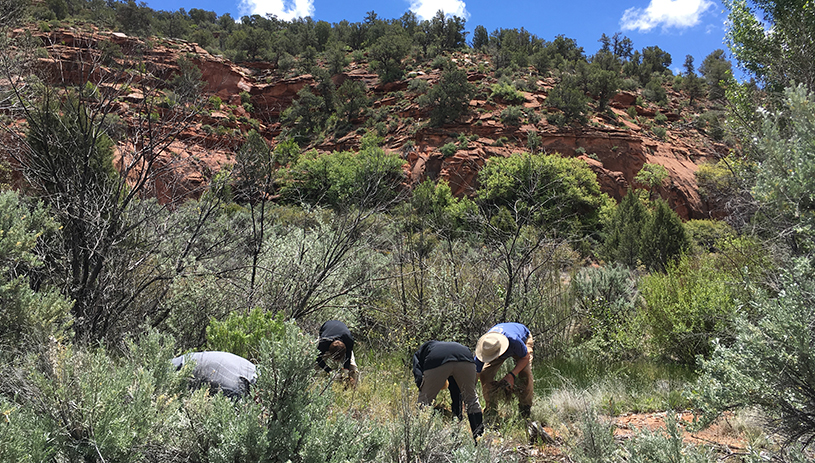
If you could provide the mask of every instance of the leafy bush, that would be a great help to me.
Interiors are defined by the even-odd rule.
[[[458,147],[455,143],[451,142],[446,144],[439,148],[439,150],[445,158],[453,156],[457,151]]]
[[[572,78],[565,78],[553,88],[549,91],[546,102],[548,106],[559,109],[562,113],[566,123],[574,121],[582,122],[586,120],[586,114],[589,110],[588,105],[589,98],[585,94],[580,88],[577,82]]]
[[[138,344],[130,342],[124,356],[115,360],[103,349],[90,350],[53,343],[45,347],[39,355],[20,359],[13,367],[17,373],[4,376],[1,391],[19,391],[13,397],[16,406],[7,416],[7,429],[18,440],[7,447],[0,443],[0,452],[25,450],[31,455],[47,455],[52,458],[70,461],[142,461],[146,459],[161,459],[165,450],[172,447],[173,427],[179,423],[177,414],[180,403],[176,398],[181,391],[181,377],[172,372],[169,362],[173,341],[151,333]],[[9,397],[0,397],[0,401],[7,401]],[[37,436],[50,436],[47,440]]]
[[[641,430],[630,440],[624,444],[625,461],[632,463],[709,463],[712,459],[711,451],[703,446],[696,446],[683,442],[682,430],[679,426],[674,412],[670,410],[665,414],[665,433],[660,430],[653,431]]]
[[[479,174],[480,187],[477,194],[477,201],[488,207],[508,207],[515,212],[514,221],[540,225],[546,224],[552,228],[581,236],[595,232],[599,224],[599,210],[609,199],[607,195],[601,193],[595,175],[584,161],[557,155],[534,156],[526,153],[506,158],[490,158]]]
[[[524,113],[521,107],[515,106],[509,106],[501,112],[501,120],[504,124],[513,125],[520,125],[524,117]]]
[[[443,72],[439,82],[430,89],[426,94],[419,97],[418,102],[421,106],[431,108],[430,114],[431,124],[437,126],[454,121],[464,114],[475,91],[475,86],[468,81],[466,70],[451,67]]]
[[[333,207],[348,207],[358,204],[381,205],[393,200],[397,195],[396,186],[400,183],[403,176],[402,161],[397,155],[385,153],[381,148],[367,147],[358,153],[348,152],[337,152],[329,154],[319,154],[316,150],[300,155],[296,162],[283,173],[281,196],[295,203],[302,201],[313,204],[329,205]]]
[[[811,420],[812,412],[815,408],[815,382],[811,373],[815,370],[815,338],[812,327],[815,322],[812,311],[815,282],[812,277],[812,265],[810,259],[795,259],[789,269],[782,272],[779,291],[773,292],[750,284],[753,295],[752,311],[740,313],[736,320],[733,341],[714,342],[715,350],[711,358],[700,363],[702,373],[695,387],[696,404],[705,414],[705,423],[709,423],[724,411],[739,407],[760,407],[772,428],[783,436],[786,445],[810,442],[815,434],[815,426]]]
[[[617,448],[614,436],[615,425],[601,419],[593,408],[588,408],[579,423],[580,434],[576,443],[573,448],[573,454],[574,460],[578,463],[604,463],[613,461],[613,456]]]
[[[632,271],[620,264],[597,268],[582,268],[573,279],[571,285],[583,324],[581,334],[584,341],[591,341],[597,351],[597,355],[602,358],[617,359],[629,356],[637,350],[640,337],[633,324],[639,295],[637,291],[637,281]]]
[[[688,364],[694,364],[698,355],[707,356],[712,352],[714,340],[726,339],[731,336],[736,309],[734,279],[719,262],[726,257],[716,258],[706,255],[697,257],[685,256],[667,266],[665,274],[655,273],[644,276],[640,281],[639,287],[644,303],[641,315],[651,336],[650,342],[654,351],[672,359]]]
[[[525,99],[523,95],[511,84],[504,82],[499,82],[491,86],[491,98],[502,100],[510,104],[517,104],[522,103]]]
[[[663,200],[659,199],[653,202],[653,209],[648,209],[635,192],[629,191],[615,210],[607,219],[604,230],[606,236],[601,252],[608,260],[622,263],[632,268],[643,265],[650,269],[662,270],[674,259],[689,248],[690,243],[680,218]]]
[[[44,264],[41,258],[35,250],[37,243],[57,231],[57,224],[42,204],[29,204],[14,191],[5,191],[0,194],[0,299],[4,308],[0,311],[0,345],[5,349],[37,345],[46,341],[52,336],[61,339],[70,325],[72,302],[66,299],[55,289],[43,288],[39,291],[32,290],[30,280],[26,275],[37,272]]]
[[[255,308],[245,314],[232,313],[222,321],[214,320],[207,327],[207,345],[209,349],[230,352],[256,362],[259,358],[261,342],[265,339],[277,338],[284,333],[284,315],[280,311],[276,316],[259,308]]]
[[[656,126],[651,129],[656,137],[661,140],[664,140],[667,134],[667,130],[663,127]]]

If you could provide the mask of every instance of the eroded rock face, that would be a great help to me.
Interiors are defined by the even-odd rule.
[[[508,104],[476,98],[470,104],[471,111],[457,123],[440,128],[431,128],[422,124],[429,117],[427,109],[417,106],[415,96],[406,91],[408,80],[382,85],[366,66],[352,63],[346,71],[331,78],[336,87],[349,78],[361,82],[375,98],[374,109],[390,111],[403,120],[412,117],[415,126],[400,122],[387,133],[385,149],[399,154],[405,161],[406,187],[414,186],[426,179],[445,179],[456,196],[472,196],[478,187],[478,172],[491,156],[507,156],[527,150],[528,133],[535,131],[540,138],[540,152],[583,158],[597,175],[602,191],[619,201],[629,188],[637,187],[634,178],[646,162],[666,166],[671,177],[656,191],[685,219],[708,217],[709,212],[699,196],[694,174],[699,164],[727,150],[695,131],[666,125],[665,139],[658,139],[648,127],[658,108],[635,106],[637,120],[628,117],[628,109],[636,104],[638,94],[622,91],[608,102],[614,118],[606,114],[595,118],[588,126],[559,127],[548,124],[545,116],[531,125],[511,126],[502,123],[500,115]],[[123,106],[138,104],[145,95],[137,86],[169,89],[171,79],[181,72],[177,61],[187,56],[200,69],[204,96],[216,95],[231,106],[205,110],[164,153],[153,192],[162,202],[171,203],[187,197],[197,197],[218,170],[231,162],[246,130],[253,127],[273,145],[281,131],[280,116],[298,96],[299,91],[307,87],[317,94],[315,79],[310,74],[282,79],[268,63],[236,64],[207,52],[195,44],[179,41],[148,46],[143,41],[120,34],[55,32],[42,35],[53,57],[39,61],[41,67],[54,82],[64,80],[80,85],[87,81],[104,81],[116,77],[112,67],[106,65],[98,46],[103,40],[115,43],[124,52],[137,50],[146,62],[149,73],[134,77],[128,84],[134,87],[128,95],[122,95]],[[555,112],[546,106],[546,93],[556,83],[550,78],[538,81],[538,90],[523,93],[525,110]],[[324,152],[357,149],[361,135],[351,130],[342,137],[324,140],[312,147]],[[670,122],[682,119],[681,95],[670,89],[673,106],[658,109]],[[467,146],[446,159],[438,149],[446,143],[456,142],[459,134],[473,136]],[[433,86],[441,75],[436,70],[407,77],[426,80]],[[473,82],[489,81],[489,76],[471,71],[467,79]],[[240,95],[244,92],[250,96],[251,114],[242,106]],[[99,66],[87,67],[80,63],[99,62]],[[357,120],[355,126],[364,126],[365,120]],[[122,143],[120,153],[128,148]]]

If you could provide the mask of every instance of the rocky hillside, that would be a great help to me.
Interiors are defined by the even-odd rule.
[[[661,107],[646,102],[636,91],[621,91],[610,100],[610,111],[594,115],[586,125],[557,126],[548,123],[545,115],[558,110],[546,107],[547,92],[557,83],[552,76],[532,83],[534,90],[522,92],[524,114],[537,114],[541,117],[523,117],[517,125],[502,123],[501,113],[511,104],[490,96],[489,87],[497,82],[486,55],[459,53],[450,56],[456,65],[467,70],[468,80],[477,85],[476,95],[469,103],[470,110],[455,123],[435,128],[426,123],[429,111],[416,102],[418,95],[409,88],[410,80],[425,80],[430,88],[438,81],[441,72],[427,64],[414,66],[403,80],[382,85],[377,75],[370,72],[364,59],[352,62],[331,79],[337,87],[349,79],[363,83],[373,104],[365,117],[352,121],[356,128],[341,136],[320,137],[305,148],[322,151],[355,150],[367,128],[376,126],[369,119],[375,116],[387,150],[401,154],[411,186],[427,178],[445,178],[458,196],[475,192],[478,171],[488,158],[527,150],[529,133],[540,136],[540,151],[583,158],[597,174],[602,190],[619,201],[645,163],[663,165],[670,176],[656,191],[685,219],[709,218],[712,212],[699,193],[694,174],[700,164],[727,153],[728,147],[706,135],[696,118],[712,106],[703,100],[690,105],[686,96],[666,84],[668,104]],[[147,87],[168,89],[168,82],[181,72],[179,61],[187,59],[200,69],[204,95],[210,103],[191,120],[164,154],[168,161],[159,164],[181,166],[177,159],[191,160],[167,176],[167,181],[156,186],[156,195],[164,202],[180,196],[195,196],[214,174],[231,162],[247,130],[254,128],[273,146],[284,129],[280,117],[306,86],[318,94],[317,81],[312,75],[281,75],[273,64],[259,62],[235,63],[211,54],[195,44],[183,41],[146,41],[119,33],[62,29],[34,34],[42,39],[48,52],[38,59],[54,83],[63,80],[82,85],[88,76],[69,64],[94,58],[101,62],[97,77],[105,81],[105,67],[124,63],[134,49],[149,67],[152,80],[131,80],[124,89],[119,82],[108,83],[123,90],[116,111],[125,123],[134,116],[127,109],[142,102]],[[451,142],[459,143],[459,148],[453,155],[441,153],[440,148]],[[653,127],[664,127],[664,136],[658,136]],[[217,95],[224,104],[213,103]],[[110,53],[111,44],[115,44],[116,53]],[[120,149],[129,141],[121,140]]]

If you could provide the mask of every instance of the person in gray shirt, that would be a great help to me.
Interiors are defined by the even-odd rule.
[[[179,371],[186,363],[194,363],[191,387],[202,387],[206,385],[214,392],[220,391],[226,396],[232,398],[240,398],[249,392],[250,386],[255,384],[257,380],[257,368],[253,363],[242,357],[228,352],[216,351],[205,351],[186,354],[175,358],[171,360],[172,365]]]

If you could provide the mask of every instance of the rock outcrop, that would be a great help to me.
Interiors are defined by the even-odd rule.
[[[669,106],[660,108],[638,103],[637,93],[621,91],[609,103],[609,111],[581,126],[560,127],[547,123],[545,114],[557,111],[545,106],[547,90],[555,84],[554,79],[539,80],[536,90],[524,93],[524,109],[544,115],[526,121],[525,125],[513,126],[501,122],[501,113],[508,104],[491,100],[482,90],[470,104],[471,111],[457,123],[434,129],[423,123],[429,115],[407,90],[408,79],[382,86],[363,64],[353,63],[344,72],[331,78],[336,87],[349,78],[363,83],[374,100],[373,111],[389,114],[385,149],[399,153],[405,161],[406,186],[415,185],[425,179],[446,179],[455,195],[472,195],[478,186],[477,174],[488,158],[527,150],[529,133],[535,132],[540,138],[539,151],[583,158],[596,174],[602,190],[619,201],[635,183],[635,177],[645,163],[664,165],[670,176],[657,191],[684,219],[705,218],[710,214],[699,194],[694,174],[699,164],[726,153],[727,148],[682,122],[692,115],[681,94],[669,89]],[[280,116],[306,86],[318,94],[316,79],[312,75],[280,76],[270,63],[234,63],[210,53],[193,43],[178,41],[150,42],[116,33],[62,30],[39,34],[50,54],[37,63],[52,82],[66,81],[81,85],[88,81],[109,83],[125,74],[115,71],[128,63],[143,62],[142,72],[127,72],[129,81],[113,83],[129,86],[120,99],[123,103],[122,117],[129,117],[124,109],[144,98],[144,88],[169,90],[172,79],[181,73],[180,60],[188,59],[201,70],[202,92],[207,96],[218,96],[225,106],[205,108],[162,153],[167,159],[158,163],[164,172],[156,183],[154,194],[165,203],[200,194],[213,174],[232,161],[245,131],[253,127],[273,145],[281,131]],[[333,138],[327,137],[311,147],[325,152],[358,148],[361,130]],[[438,149],[446,143],[458,141],[460,133],[468,137],[467,147],[446,158]],[[438,70],[412,72],[409,78],[424,79],[432,86],[439,78]],[[649,127],[660,124],[654,119],[659,111],[664,115],[665,136],[659,139]],[[490,84],[491,76],[471,69],[468,74],[470,82]],[[365,120],[357,120],[357,127],[365,126]],[[129,149],[124,140],[119,151]]]

